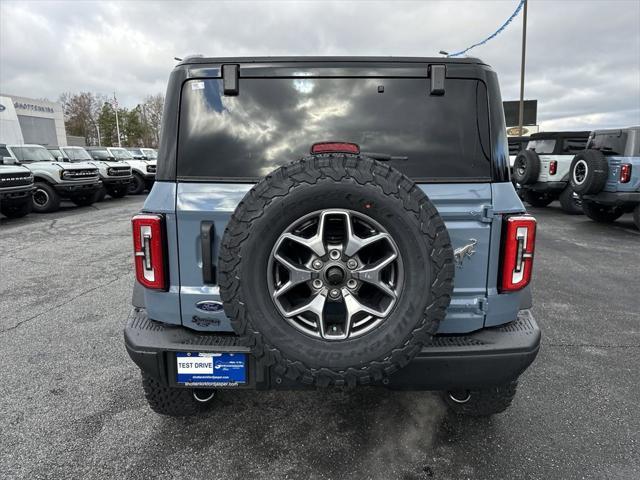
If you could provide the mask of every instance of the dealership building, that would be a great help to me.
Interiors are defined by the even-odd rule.
[[[62,104],[54,102],[12,95],[0,94],[0,143],[11,144],[19,144],[66,145],[67,143]]]

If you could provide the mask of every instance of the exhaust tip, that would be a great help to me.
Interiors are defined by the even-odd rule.
[[[193,396],[196,401],[203,403],[210,402],[208,401],[212,400],[215,395],[215,390],[203,389],[196,389],[194,390],[193,391]]]
[[[464,391],[448,392],[448,395],[450,399],[454,402],[459,404],[463,404],[467,403],[470,399],[471,398],[471,394],[469,390]]]

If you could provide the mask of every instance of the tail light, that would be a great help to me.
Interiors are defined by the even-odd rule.
[[[555,175],[557,171],[557,162],[556,160],[552,160],[549,164],[549,174],[551,175]]]
[[[631,178],[632,166],[631,164],[622,164],[620,170],[620,174],[619,179],[620,183],[627,183],[629,182]]]
[[[160,290],[167,290],[167,274],[165,252],[165,230],[163,217],[159,215],[145,214],[142,214],[132,217],[135,268],[137,281],[146,288]]]
[[[535,245],[536,219],[530,215],[508,216],[504,221],[503,228],[504,231],[502,249],[502,260],[501,276],[499,292],[509,292],[519,290],[529,284],[531,277]]]
[[[311,154],[334,153],[341,153],[358,154],[360,153],[360,149],[358,145],[353,143],[341,142],[321,142],[317,143],[314,143],[311,148]]]

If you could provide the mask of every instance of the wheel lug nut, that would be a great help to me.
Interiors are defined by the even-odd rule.
[[[354,259],[352,258],[347,261],[347,267],[352,270],[358,267],[358,262]]]
[[[323,285],[322,281],[319,279],[314,279],[312,283],[313,287],[317,289],[320,289]]]
[[[339,250],[332,250],[329,255],[331,259],[336,260],[341,257],[340,256],[341,254]]]
[[[357,284],[356,280],[354,279],[349,279],[347,283],[347,287],[350,289],[352,289],[356,288]]]
[[[331,289],[329,293],[329,296],[334,299],[339,297],[340,295],[340,291],[337,289]]]
[[[319,259],[317,259],[312,262],[312,267],[317,270],[321,269],[323,266],[323,262]]]

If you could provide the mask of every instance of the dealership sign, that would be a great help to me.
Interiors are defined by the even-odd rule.
[[[14,102],[14,105],[17,110],[26,110],[35,112],[52,113],[56,113],[52,107],[20,102]]]

